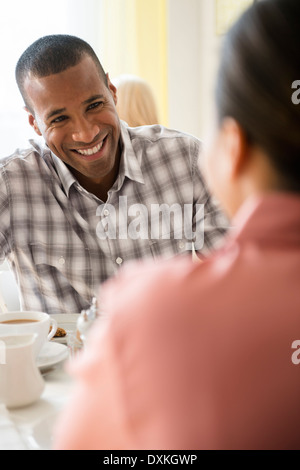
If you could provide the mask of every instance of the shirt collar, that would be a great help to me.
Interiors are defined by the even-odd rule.
[[[237,227],[233,238],[240,240],[256,240],[257,242],[280,243],[300,243],[300,195],[286,192],[271,192],[263,195],[254,196],[249,198],[238,211],[233,221],[233,226]]]
[[[66,164],[52,152],[51,151],[51,155],[57,172],[64,189],[67,196],[69,195],[69,191],[71,186],[77,181],[76,179],[68,168]]]
[[[122,148],[121,155],[119,173],[117,181],[119,182],[118,187],[119,189],[121,187],[126,176],[127,177],[136,182],[144,184],[144,178],[142,173],[140,164],[133,148],[131,139],[128,131],[128,127],[125,122],[121,121],[121,144]],[[52,158],[57,172],[61,181],[66,194],[68,197],[70,188],[76,182],[79,184],[76,179],[63,161],[52,152],[51,151]]]
[[[123,176],[128,178],[134,181],[144,184],[144,178],[141,170],[141,166],[138,157],[133,148],[132,143],[131,137],[128,130],[128,125],[123,121],[121,121],[121,133],[122,151],[120,165],[120,169],[119,173],[121,177]]]

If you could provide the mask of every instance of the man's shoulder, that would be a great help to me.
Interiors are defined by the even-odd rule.
[[[13,153],[6,157],[0,159],[0,171],[21,167],[26,163],[26,165],[31,163],[33,164],[41,160],[41,158],[46,159],[50,156],[50,150],[46,146],[39,142],[31,139],[28,143],[28,146],[21,148],[17,148]]]
[[[184,140],[187,142],[194,142],[200,144],[200,140],[196,136],[184,132],[157,124],[158,125],[151,125],[136,127],[125,127],[126,131],[127,131],[131,141],[137,140],[146,141],[153,143],[157,142],[163,139],[168,140],[174,140],[175,139]]]
[[[183,161],[184,160],[194,165],[201,151],[202,147],[201,141],[195,136],[173,129],[158,125],[144,126],[133,128],[125,127],[123,133],[123,138],[126,149],[132,148],[135,155],[145,163],[149,158],[151,162],[158,161],[165,165],[176,165],[177,160]]]

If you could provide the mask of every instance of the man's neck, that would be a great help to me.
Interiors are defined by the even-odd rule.
[[[89,192],[93,194],[97,197],[102,201],[105,202],[108,196],[108,192],[111,188],[116,180],[118,176],[119,170],[119,163],[121,162],[117,158],[114,167],[108,175],[104,178],[100,179],[96,178],[92,178],[92,179],[77,171],[74,168],[68,167],[69,169],[78,181],[81,186]]]

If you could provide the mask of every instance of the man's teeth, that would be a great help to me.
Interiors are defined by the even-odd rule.
[[[80,149],[82,150],[77,149],[77,152],[83,155],[88,156],[92,155],[98,152],[99,152],[102,147],[103,143],[103,141],[96,146],[92,148],[88,149]]]

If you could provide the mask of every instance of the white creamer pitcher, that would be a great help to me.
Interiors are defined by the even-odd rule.
[[[33,346],[37,335],[33,334],[32,335],[12,336],[0,337],[0,403],[4,404],[9,408],[19,407],[28,405],[36,401],[41,395],[44,389],[45,383],[37,366],[35,360]]]

